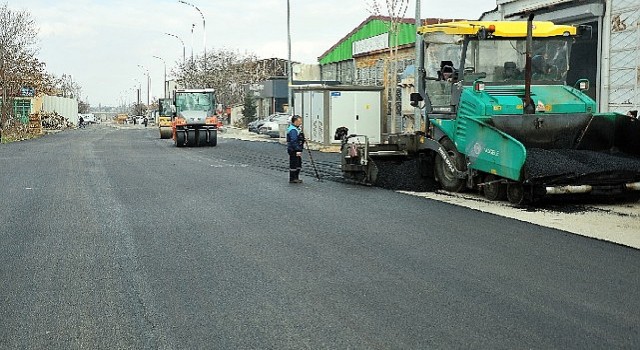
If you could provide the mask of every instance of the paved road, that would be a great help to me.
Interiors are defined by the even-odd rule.
[[[383,190],[329,181],[317,182],[307,175],[303,186],[288,185],[284,150],[281,145],[224,139],[214,148],[174,148],[169,141],[156,139],[155,130],[139,128],[115,129],[104,126],[63,132],[36,140],[0,145],[1,206],[0,247],[0,349],[185,349],[208,348],[235,349],[404,349],[449,348],[533,349],[640,348],[640,253],[636,250],[430,200]]]

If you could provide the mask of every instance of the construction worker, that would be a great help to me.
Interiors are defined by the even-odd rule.
[[[288,126],[286,140],[287,138],[287,151],[289,155],[289,183],[302,183],[302,181],[299,177],[302,163],[302,157],[301,159],[305,139],[301,129],[302,119],[299,115],[294,115],[291,119],[290,125]]]

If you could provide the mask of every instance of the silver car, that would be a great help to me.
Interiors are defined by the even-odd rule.
[[[291,117],[289,114],[278,113],[278,114],[271,115],[268,119],[269,120],[260,126],[259,131],[260,134],[264,134],[274,138],[280,137],[280,125],[287,125],[290,123]]]

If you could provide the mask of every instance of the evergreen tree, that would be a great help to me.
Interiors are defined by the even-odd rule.
[[[256,115],[257,109],[255,103],[254,98],[250,92],[245,94],[244,101],[243,110],[242,115],[243,113],[243,122],[245,126],[256,119]]]

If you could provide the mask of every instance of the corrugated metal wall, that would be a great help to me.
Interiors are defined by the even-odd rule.
[[[636,0],[613,0],[610,14],[611,28],[609,48],[609,110],[626,114],[629,110],[639,110],[640,104],[640,2]]]
[[[43,96],[42,112],[56,112],[60,115],[66,118],[70,121],[74,123],[78,123],[78,104],[77,100],[71,98],[67,98],[52,96]]]
[[[330,81],[332,80],[339,81],[343,84],[350,85],[354,83],[355,71],[355,64],[353,59],[349,59],[349,60],[322,65],[320,66],[321,76],[321,80]]]
[[[353,42],[373,37],[385,33],[389,31],[387,22],[378,19],[374,19],[366,24],[360,29],[348,37],[338,44],[328,53],[319,59],[319,63],[322,65],[349,60],[353,57]],[[416,30],[415,24],[403,23],[399,23],[398,38],[398,44],[399,46],[415,42]],[[394,43],[394,37],[390,35],[389,38],[389,44]]]

